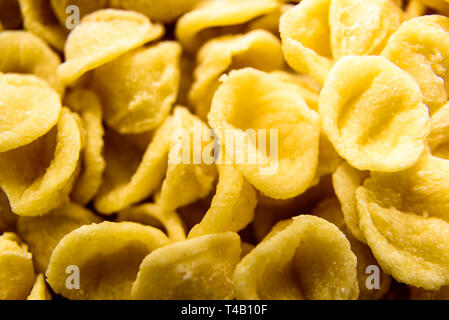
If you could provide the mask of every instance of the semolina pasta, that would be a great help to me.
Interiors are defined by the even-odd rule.
[[[230,300],[220,309],[187,303],[177,315],[236,315],[249,316],[265,315],[266,302],[242,303],[233,300],[449,300],[449,0],[20,0],[0,0],[0,300]]]

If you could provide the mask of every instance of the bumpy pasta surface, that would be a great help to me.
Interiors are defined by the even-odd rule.
[[[45,300],[58,299],[87,300],[310,300],[449,299],[449,0],[0,0],[0,300]]]

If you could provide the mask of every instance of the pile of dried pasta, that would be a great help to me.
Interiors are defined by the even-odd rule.
[[[0,235],[0,299],[166,299],[449,299],[449,17],[449,0],[305,0],[299,1],[253,0],[0,0]],[[246,150],[265,155],[248,129],[276,130],[277,157],[254,163],[239,162],[225,131],[243,139]],[[211,139],[225,150],[232,162],[175,161],[177,145],[186,147],[192,160],[210,153]],[[81,20],[69,29],[69,9],[78,8]]]

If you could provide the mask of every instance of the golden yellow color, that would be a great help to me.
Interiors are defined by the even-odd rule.
[[[449,236],[449,224],[442,219],[433,217],[424,212],[417,212],[405,211],[399,206],[392,205],[387,197],[379,199],[379,195],[365,187],[359,187],[356,194],[360,221],[360,227],[364,234],[367,243],[383,270],[394,277],[398,281],[428,290],[437,290],[441,287],[449,284],[449,248],[445,244]]]
[[[49,266],[46,273],[48,283],[56,293],[60,294],[69,299],[107,300],[112,299],[130,299],[132,285],[137,275],[142,260],[152,251],[169,243],[168,239],[159,229],[130,222],[115,223],[109,222],[102,223],[83,226],[66,235],[58,244],[51,255]],[[71,290],[66,287],[66,280],[68,276],[65,269],[69,266],[75,266],[79,268],[80,290]]]
[[[44,136],[26,146],[0,154],[0,186],[7,195],[13,212],[23,216],[35,216],[44,215],[67,200],[78,172],[78,164],[81,148],[80,130],[77,123],[77,116],[63,107],[57,126]]]
[[[129,207],[121,211],[117,215],[117,221],[131,221],[154,227],[163,231],[171,241],[182,241],[186,239],[186,236],[183,223],[176,211],[167,211],[162,209],[160,205],[151,203],[145,203],[145,204]]]
[[[410,74],[416,81],[419,85],[423,95],[423,101],[428,107],[431,114],[437,110],[448,101],[449,59],[449,40],[448,36],[449,28],[449,18],[437,15],[431,15],[414,18],[404,23],[392,36],[382,54],[385,57]]]
[[[143,149],[135,146],[130,143],[131,137],[120,135],[111,131],[105,133],[105,152],[106,168],[103,177],[103,182],[95,199],[94,206],[97,211],[104,214],[112,214],[144,199],[153,194],[160,185],[166,172],[170,138],[172,130],[172,117],[168,117],[155,133],[149,145]]]
[[[298,72],[308,74],[317,79],[320,83],[324,83],[328,73],[331,68],[333,63],[330,37],[329,14],[329,7],[332,0],[305,0],[281,16],[279,27],[282,41],[282,48],[285,59],[290,66]]]
[[[329,11],[329,23],[331,30],[331,45],[333,58],[337,60],[346,55],[375,55],[379,54],[385,46],[392,33],[401,25],[402,19],[402,13],[399,7],[394,4],[391,0],[331,0]]]
[[[180,79],[180,70],[179,63],[181,52],[181,47],[177,42],[169,41],[164,41],[153,46],[140,48],[123,55],[111,62],[100,67],[93,72],[92,86],[99,96],[103,104],[105,120],[109,127],[122,134],[136,134],[155,129],[161,124],[168,115],[177,97]]]
[[[362,243],[366,243],[363,233],[359,227],[359,217],[357,209],[356,191],[358,187],[362,185],[365,178],[369,177],[369,173],[358,170],[343,162],[332,175],[332,182],[335,193],[339,200],[345,223],[347,227],[353,236]]]
[[[189,93],[189,99],[195,108],[195,112],[203,119],[207,119],[207,115],[210,109],[213,96],[219,85],[219,79],[222,74],[231,70],[247,67],[252,67],[264,71],[270,71],[278,69],[282,69],[284,65],[280,41],[273,35],[267,31],[261,30],[257,30],[241,35],[230,35],[212,39],[205,44],[197,54],[197,66],[194,73],[195,80]]]
[[[60,25],[58,20],[54,14],[50,4],[50,0],[18,0],[19,2],[24,24],[24,28],[49,43],[54,48],[60,52],[63,51],[68,31]]]
[[[180,207],[185,206],[205,197],[212,191],[217,174],[216,168],[214,163],[204,163],[204,159],[203,154],[211,151],[207,147],[213,145],[209,130],[206,124],[202,122],[199,118],[193,115],[184,107],[179,106],[175,108],[172,122],[172,133],[170,138],[167,173],[161,188],[161,192],[158,201],[159,205],[166,211],[173,211]]]
[[[57,69],[61,61],[58,55],[52,51],[44,41],[31,33],[24,31],[5,31],[0,33],[0,72],[9,73],[34,74],[44,80],[57,92],[61,95],[64,93],[64,87],[59,79],[57,75]]]
[[[249,68],[234,71],[221,79],[222,83],[215,94],[209,116],[209,123],[217,135],[220,145],[224,145],[225,153],[222,157],[224,163],[233,163],[246,179],[262,193],[272,198],[283,199],[294,197],[305,191],[311,184],[316,172],[318,161],[320,126],[318,114],[308,107],[295,85],[279,80],[276,76]],[[265,130],[266,140],[258,139],[260,129]]]
[[[445,286],[443,287],[442,287],[438,290],[430,291],[417,288],[413,287],[409,287],[410,293],[410,300],[449,300],[449,286]]]
[[[45,279],[43,274],[37,274],[35,282],[31,291],[27,298],[27,300],[51,300],[51,295],[48,290],[47,286],[45,282]]]
[[[279,222],[265,238],[237,265],[234,277],[234,288],[237,299],[308,299],[312,300],[319,299],[343,300],[350,299],[357,299],[359,293],[356,268],[357,262],[356,256],[352,253],[349,242],[341,231],[333,224],[315,216],[301,215],[290,219]]]
[[[334,62],[346,55],[367,55],[380,53],[389,37],[399,26],[402,20],[402,11],[389,0],[365,0],[361,2],[357,0],[305,0],[284,14],[280,21],[280,30],[282,41],[282,46],[285,58],[289,65],[298,72],[312,75],[323,84]]]
[[[189,11],[195,7],[199,0],[163,0],[165,1],[155,0],[110,0],[110,7],[119,8],[140,12],[144,14],[153,20],[162,22],[167,23],[173,22],[177,18],[183,14]]]
[[[449,103],[447,103],[437,110],[431,117],[431,131],[429,136],[427,142],[433,155],[449,160]]]
[[[357,258],[357,274],[359,290],[360,290],[358,300],[375,300],[380,299],[389,291],[391,280],[391,276],[387,275],[379,268],[379,288],[368,289],[366,283],[371,273],[367,272],[369,266],[379,266],[369,247],[356,239],[347,228],[339,201],[336,197],[330,197],[321,201],[313,210],[313,214],[334,224],[345,234],[350,243],[352,252],[354,253]]]
[[[257,17],[275,11],[279,5],[275,0],[208,0],[199,2],[197,6],[191,11],[187,13],[179,19],[176,25],[176,36],[186,50],[190,52],[194,52],[206,41],[213,37],[216,37],[220,27],[226,30],[225,27],[237,27],[248,22]]]
[[[85,205],[91,201],[98,191],[103,180],[102,176],[106,165],[103,155],[103,149],[104,143],[103,139],[104,131],[102,121],[102,106],[96,94],[90,90],[78,89],[73,91],[65,98],[65,104],[73,110],[79,113],[85,129],[86,141],[82,154],[81,172],[72,190],[71,197],[75,202]]]
[[[5,234],[0,237],[0,300],[13,300],[26,299],[32,288],[35,276],[34,271],[32,257],[30,253],[27,250],[14,240],[14,235],[10,236]]]
[[[257,198],[256,193],[252,185],[231,165],[218,165],[219,177],[219,181],[216,189],[216,193],[213,198],[210,206],[200,223],[194,226],[189,233],[189,238],[197,237],[202,235],[230,231],[237,232],[245,228],[254,219],[254,211],[257,204]]]
[[[165,299],[209,300],[222,299],[234,299],[234,294],[232,284],[232,276],[236,265],[239,261],[241,252],[240,239],[236,233],[228,232],[201,236],[197,238],[175,243],[156,250],[147,256],[142,263],[136,280],[133,286],[132,292],[133,298],[138,299],[158,300]]]
[[[17,232],[28,245],[30,250],[33,255],[34,263],[37,272],[45,272],[52,252],[60,240],[67,234],[83,225],[94,223],[98,223],[103,220],[96,216],[92,212],[77,204],[69,202],[41,217],[20,217],[17,224]]]
[[[79,24],[70,34],[65,45],[64,50],[66,60],[58,69],[58,74],[62,81],[67,84],[72,84],[85,73],[111,61],[123,54],[144,44],[162,36],[164,32],[163,26],[156,24],[152,24],[146,16],[136,12],[112,9],[102,9],[94,12],[84,17]]]
[[[358,57],[354,56],[346,56],[338,61],[332,69],[320,94],[319,108],[323,129],[340,156],[347,160],[350,165],[360,170],[368,170],[388,172],[400,171],[409,168],[417,162],[425,147],[425,141],[430,131],[430,119],[427,107],[423,104],[421,92],[417,84],[412,77],[384,58],[375,56]]]
[[[49,132],[57,122],[60,115],[61,105],[59,97],[57,93],[49,87],[47,83],[32,75],[8,74],[0,73],[0,104],[2,107],[2,113],[0,117],[0,152],[4,152],[24,146],[30,143]]]

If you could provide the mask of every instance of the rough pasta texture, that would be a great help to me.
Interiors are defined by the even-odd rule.
[[[194,300],[368,300],[391,299],[449,300],[449,0],[0,0],[0,300],[164,300],[171,299]],[[243,317],[253,317],[261,305],[250,305]],[[194,304],[188,304],[191,316],[201,316]],[[215,308],[214,316],[229,310]]]

